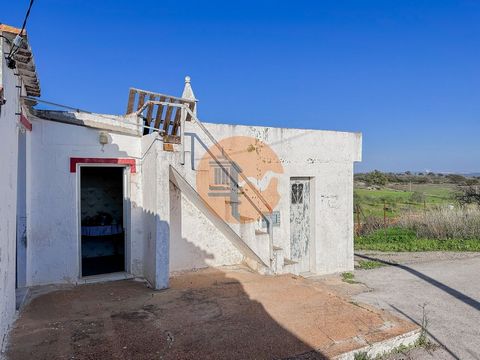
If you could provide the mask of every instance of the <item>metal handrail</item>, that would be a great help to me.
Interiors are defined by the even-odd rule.
[[[237,172],[242,178],[250,187],[262,202],[266,206],[269,211],[271,217],[267,218],[263,212],[259,209],[257,207],[253,200],[243,190],[242,192],[255,209],[259,214],[266,222],[269,236],[270,258],[270,265],[272,265],[273,257],[273,239],[272,214],[273,210],[270,205],[262,195],[242,172]],[[201,129],[220,151],[223,157],[227,159],[234,167],[235,163],[227,153],[225,150],[203,124],[196,116],[192,110],[187,106],[183,105],[182,107],[188,112],[193,120]],[[214,153],[209,152],[215,159],[222,169],[231,179],[239,188],[240,186],[233,178],[227,170],[220,164],[218,159],[212,154]],[[183,128],[181,131],[184,132]]]
[[[226,152],[223,147],[219,144],[213,136],[200,121],[188,107],[185,108],[203,131],[220,151],[222,154],[229,162],[233,164],[234,162]],[[261,194],[253,185],[245,175],[241,171],[239,174],[242,178],[252,189],[271,213],[273,210],[271,207]]]
[[[192,119],[215,145],[222,155],[232,166],[237,167],[232,159],[214,137],[203,124],[189,107],[183,103],[173,103],[164,101],[148,100],[134,113],[138,116],[150,105],[157,105],[178,107],[182,110],[180,132],[181,130],[181,142],[182,148],[181,163],[183,166],[185,162],[184,153],[184,132],[186,113],[190,115]],[[238,174],[253,191],[269,211],[270,219],[259,209],[255,203],[245,191],[242,191],[246,198],[252,205],[255,210],[267,224],[267,229],[269,236],[270,264],[272,268],[273,256],[273,234],[272,217],[273,209],[263,196],[243,173],[239,170]],[[211,152],[207,150],[211,156],[215,159],[219,166],[224,172],[238,188],[242,188],[234,178],[230,174],[221,163],[217,157]]]

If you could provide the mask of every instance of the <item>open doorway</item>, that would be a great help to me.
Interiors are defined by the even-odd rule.
[[[80,171],[80,185],[81,235],[81,277],[125,271],[125,244],[124,199],[124,167],[85,167],[81,166]]]

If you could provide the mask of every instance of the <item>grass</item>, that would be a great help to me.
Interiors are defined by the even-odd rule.
[[[355,284],[359,282],[355,281],[354,274],[350,272],[345,272],[341,274],[342,278],[343,281],[348,283],[351,284]]]
[[[371,360],[372,358],[365,352],[359,352],[361,353],[356,353],[354,356],[354,360]]]
[[[430,239],[418,239],[414,230],[392,227],[384,230],[378,230],[368,235],[355,237],[355,250],[372,250],[390,252],[400,252],[437,251],[480,251],[480,240],[468,240],[448,239],[444,240]]]
[[[408,185],[393,184],[389,187],[378,190],[372,190],[364,188],[355,188],[355,198],[356,204],[360,205],[364,216],[370,216],[383,217],[383,213],[384,201],[387,206],[386,214],[388,218],[393,218],[399,215],[403,211],[420,211],[424,209],[424,204],[428,208],[452,203],[452,198],[456,188],[453,184],[413,184],[411,191]],[[425,196],[425,202],[414,202],[411,198],[415,191]]]
[[[360,269],[367,270],[373,269],[385,266],[386,264],[383,263],[379,261],[365,260],[361,260],[358,262],[358,266],[357,264],[356,269]]]

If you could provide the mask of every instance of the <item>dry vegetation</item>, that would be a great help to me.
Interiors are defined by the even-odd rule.
[[[357,186],[355,196],[356,239],[355,244],[356,249],[367,249],[385,251],[418,251],[441,250],[468,251],[480,251],[480,193],[478,185],[471,185],[468,183],[479,179],[468,179],[457,175],[441,177],[437,175],[423,176],[401,175],[402,180],[408,179],[417,183],[405,185],[404,181],[397,183],[389,183],[393,179],[391,174],[384,175],[378,172],[370,176],[364,175],[362,180],[372,178],[378,182],[387,180],[384,185],[377,184],[373,187]],[[427,183],[420,183],[418,179],[428,179]]]
[[[430,210],[426,212],[402,214],[399,218],[396,225],[400,227],[413,230],[419,238],[426,238],[442,240],[449,239],[460,239],[465,240],[476,239],[480,239],[480,209],[477,207],[439,208],[434,210]]]

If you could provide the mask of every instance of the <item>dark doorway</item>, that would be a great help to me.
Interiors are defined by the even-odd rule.
[[[81,167],[81,248],[82,276],[87,276],[125,271],[125,238],[123,201],[124,203],[123,177],[124,167]]]

